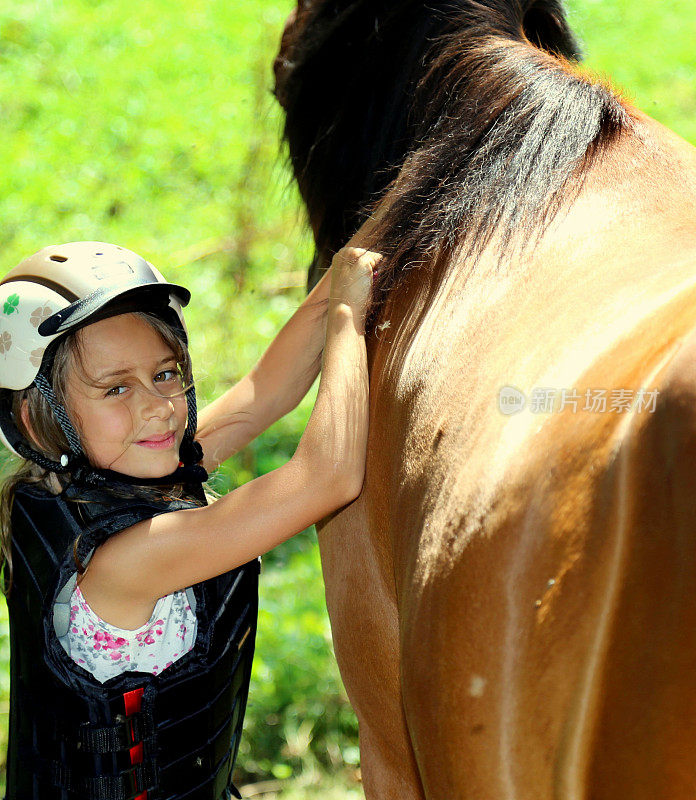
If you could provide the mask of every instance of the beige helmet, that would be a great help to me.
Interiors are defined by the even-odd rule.
[[[34,383],[50,404],[71,446],[73,457],[83,456],[78,438],[63,408],[56,399],[48,379],[52,361],[53,343],[67,333],[104,318],[132,311],[147,311],[156,314],[179,330],[187,342],[187,335],[182,309],[190,300],[190,292],[182,286],[168,283],[154,266],[132,251],[113,244],[98,242],[72,242],[65,244],[46,247],[21,262],[0,281],[0,438],[11,450],[25,458],[29,457],[45,466],[46,458],[37,454],[19,432],[11,414],[11,391],[26,388]],[[56,469],[58,465],[51,461],[49,469]],[[195,394],[193,426],[195,431]],[[64,458],[63,471],[69,466]]]

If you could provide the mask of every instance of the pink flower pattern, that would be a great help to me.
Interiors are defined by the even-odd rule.
[[[106,622],[97,616],[88,604],[78,586],[71,596],[70,626],[67,639],[71,658],[102,683],[110,678],[127,671],[147,672],[157,675],[191,650],[195,641],[197,621],[184,591],[177,591],[158,600],[149,621],[135,630],[121,629]]]

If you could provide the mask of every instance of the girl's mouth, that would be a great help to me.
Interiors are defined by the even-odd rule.
[[[159,436],[153,436],[147,439],[138,441],[137,444],[146,447],[153,449],[166,449],[172,446],[175,441],[175,431],[170,432],[170,433]]]

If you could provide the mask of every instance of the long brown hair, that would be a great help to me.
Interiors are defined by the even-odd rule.
[[[49,405],[34,384],[27,388],[12,393],[12,415],[19,432],[44,455],[58,462],[62,453],[70,452],[68,442]],[[71,477],[69,473],[60,474],[43,468],[35,463],[13,455],[14,468],[4,480],[0,489],[0,548],[2,556],[1,567],[3,571],[5,594],[9,593],[12,582],[11,514],[15,490],[19,484],[32,484],[57,495],[70,483]],[[53,389],[59,402],[67,409],[66,392],[68,375],[81,361],[81,339],[79,330],[65,335],[58,344],[54,352],[50,378]],[[176,330],[157,316],[146,312],[132,312],[139,318],[154,329],[174,353],[181,375],[183,392],[192,385],[192,369],[190,356],[186,343]],[[183,496],[183,486],[169,487],[166,492],[167,496]],[[25,404],[30,428],[34,432],[32,437],[23,419],[22,410]],[[160,497],[165,493],[154,486],[151,491],[153,496]],[[80,572],[84,568],[76,561],[76,567]]]

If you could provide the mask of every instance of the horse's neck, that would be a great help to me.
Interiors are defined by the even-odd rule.
[[[450,264],[443,274],[423,283],[416,272],[408,278],[410,285],[388,305],[396,320],[407,305],[404,327],[414,323],[412,334],[399,337],[402,345],[392,369],[392,385],[405,389],[410,381],[422,381],[431,368],[436,381],[445,373],[456,380],[456,372],[461,373],[461,388],[485,385],[484,375],[489,375],[494,383],[504,380],[539,380],[556,368],[557,377],[571,378],[567,370],[583,371],[600,352],[664,305],[675,293],[688,292],[691,279],[696,280],[696,149],[645,115],[639,134],[620,144],[589,177],[576,201],[557,216],[530,258],[506,263],[501,271],[495,271],[493,245],[475,265]]]
[[[452,456],[464,462],[473,487],[479,474],[507,470],[506,461],[525,449],[547,417],[527,411],[512,417],[501,414],[498,399],[501,386],[516,387],[530,400],[535,389],[550,389],[556,392],[593,389],[635,389],[642,377],[689,330],[696,327],[696,149],[652,121],[647,121],[639,139],[625,142],[588,181],[569,210],[555,219],[531,257],[496,273],[492,256],[483,258],[471,269],[455,264],[428,284],[414,272],[388,302],[380,320],[390,325],[379,332],[380,342],[371,344],[375,390],[391,397],[383,411],[386,419],[403,418],[404,440],[395,449],[401,464],[409,463],[414,480],[432,455],[442,429],[450,435]]]

